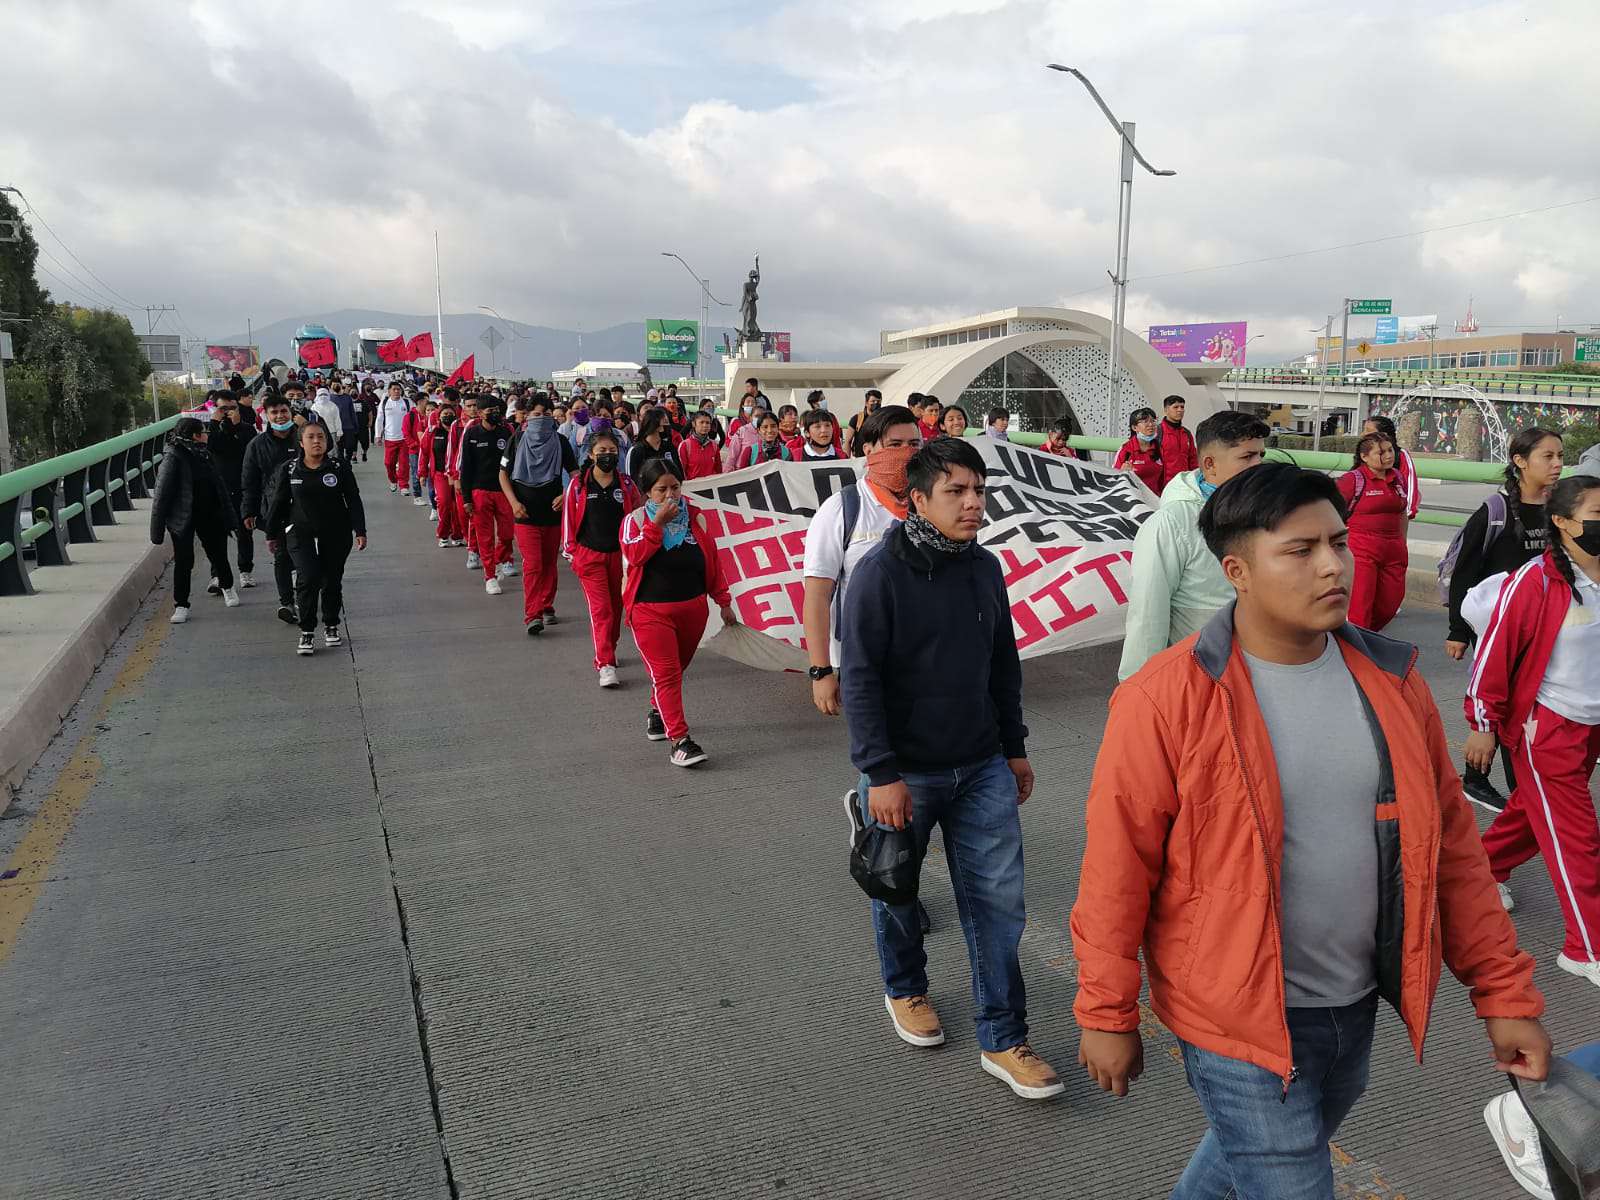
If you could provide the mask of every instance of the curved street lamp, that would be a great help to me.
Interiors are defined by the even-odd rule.
[[[700,372],[709,356],[704,349],[709,332],[709,305],[715,303],[724,307],[732,307],[727,303],[717,298],[710,292],[708,280],[698,275],[682,256],[673,252],[663,251],[660,256],[673,258],[680,262],[695,280],[701,291],[701,301],[702,316],[700,328],[699,346],[697,352],[696,376],[706,378]]]

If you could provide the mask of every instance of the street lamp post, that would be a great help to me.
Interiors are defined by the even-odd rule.
[[[1237,411],[1239,400],[1239,390],[1240,382],[1236,375],[1235,380],[1234,398],[1232,408]],[[1246,350],[1250,343],[1266,336],[1265,334],[1256,334],[1247,338],[1245,345]],[[1247,353],[1245,358],[1248,359]]]
[[[532,340],[519,333],[511,322],[491,306],[481,304],[477,306],[479,310],[488,312],[507,325],[513,339],[508,347],[508,369],[515,375],[514,360],[514,340]],[[493,359],[493,348],[491,346],[491,355]]]
[[[662,251],[661,256],[673,258],[680,262],[696,281],[701,293],[701,302],[702,316],[697,350],[696,375],[702,379],[710,377],[703,373],[709,358],[705,351],[709,330],[709,306],[713,302],[723,307],[732,307],[728,303],[714,297],[709,288],[708,280],[702,277],[679,255],[673,252]]]
[[[1119,121],[1093,85],[1080,70],[1052,62],[1047,68],[1074,76],[1083,84],[1119,136],[1121,144],[1116,271],[1110,275],[1114,284],[1113,326],[1109,352],[1108,373],[1109,435],[1116,436],[1117,426],[1122,330],[1124,324],[1131,213],[1133,166],[1136,162],[1153,175],[1161,177],[1176,176],[1176,171],[1156,169],[1135,147],[1135,123]]]

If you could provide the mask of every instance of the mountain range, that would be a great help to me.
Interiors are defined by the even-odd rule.
[[[554,371],[573,367],[579,360],[644,362],[646,325],[641,321],[582,332],[497,320],[484,313],[448,313],[443,315],[444,339],[452,365],[469,354],[476,354],[478,371],[522,378],[548,379]],[[248,338],[259,347],[263,358],[291,360],[291,337],[302,324],[321,324],[334,333],[342,348],[353,331],[362,328],[393,328],[408,337],[427,330],[438,335],[434,314],[403,314],[371,310],[345,309],[332,312],[310,313],[250,329]],[[690,373],[684,368],[656,366],[651,369],[654,378],[676,378]],[[710,344],[719,351],[725,332],[732,341],[732,329],[712,325]],[[492,326],[503,339],[493,352],[482,339]],[[223,344],[246,345],[245,330],[222,339]],[[712,368],[720,376],[721,364],[718,358]]]

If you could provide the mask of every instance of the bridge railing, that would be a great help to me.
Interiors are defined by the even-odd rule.
[[[1441,369],[1430,372],[1425,370],[1372,368],[1384,377],[1380,383],[1360,385],[1370,390],[1374,387],[1386,390],[1405,389],[1430,384],[1469,384],[1488,395],[1520,395],[1575,399],[1600,404],[1600,380],[1593,377],[1550,375],[1470,369]],[[1221,384],[1314,387],[1325,378],[1333,386],[1346,386],[1338,369],[1300,371],[1289,368],[1238,368],[1228,373]],[[1359,363],[1348,364],[1346,375],[1362,369]]]
[[[71,565],[70,544],[98,541],[95,527],[116,525],[116,513],[134,510],[133,499],[148,497],[154,486],[165,438],[179,418],[175,416],[78,450],[0,476],[0,595],[27,595],[35,592],[29,577],[29,557],[34,567]]]

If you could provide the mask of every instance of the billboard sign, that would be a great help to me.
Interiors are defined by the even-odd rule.
[[[1429,341],[1430,331],[1436,331],[1438,323],[1437,313],[1413,316],[1403,316],[1396,318],[1398,325],[1398,341],[1403,342]]]
[[[697,320],[647,319],[646,324],[646,360],[647,364],[679,365],[694,368],[698,360],[699,325]]]
[[[1243,321],[1231,322],[1149,327],[1146,335],[1150,345],[1171,362],[1244,367],[1247,339],[1247,323]]]
[[[1575,340],[1574,362],[1600,362],[1600,337],[1577,336]]]
[[[236,373],[242,376],[259,369],[260,361],[258,347],[239,345],[205,345],[205,374],[213,378],[224,380]]]
[[[1391,315],[1378,317],[1375,324],[1375,332],[1372,340],[1377,344],[1382,345],[1395,344],[1398,340],[1399,318]]]
[[[1389,315],[1392,311],[1392,299],[1350,299],[1348,313],[1352,315]]]
[[[776,359],[785,362],[791,361],[791,332],[768,332],[762,334],[763,346],[763,357]]]
[[[180,336],[173,334],[146,334],[136,336],[144,353],[154,372],[165,373],[180,373],[183,369],[183,362]]]

